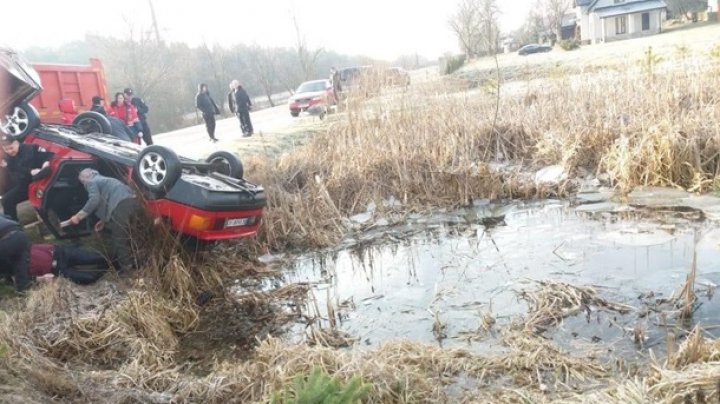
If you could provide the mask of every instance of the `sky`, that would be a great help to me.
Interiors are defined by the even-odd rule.
[[[199,45],[204,43],[226,45],[242,43],[264,46],[293,46],[296,38],[291,16],[295,15],[308,45],[347,54],[359,54],[392,61],[400,56],[417,53],[429,58],[435,58],[445,53],[458,51],[457,41],[447,23],[460,0],[204,0],[196,1],[152,0],[163,40]],[[82,39],[86,33],[125,37],[132,28],[137,32],[148,30],[151,26],[150,0],[27,0],[2,2],[3,15],[23,15],[32,12],[27,18],[4,18],[0,26],[0,43],[20,50],[29,46],[56,47],[66,42]],[[519,27],[527,14],[532,0],[498,0],[501,9],[500,26],[505,32]]]

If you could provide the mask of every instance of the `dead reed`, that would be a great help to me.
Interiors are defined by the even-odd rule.
[[[587,286],[578,286],[556,281],[536,281],[540,288],[530,291],[521,291],[519,296],[530,304],[528,316],[524,319],[524,329],[529,332],[537,333],[543,331],[549,326],[557,325],[565,318],[586,311],[589,315],[592,307],[624,314],[636,310],[631,306],[609,301],[599,296],[596,290]]]
[[[610,184],[623,194],[640,185],[669,185],[699,192],[711,190],[720,167],[720,138],[715,122],[720,119],[719,99],[714,90],[720,83],[720,75],[707,73],[718,66],[687,62],[687,67],[649,76],[632,63],[625,68],[574,72],[561,71],[542,79],[512,81],[501,89],[499,114],[495,120],[496,99],[494,92],[460,90],[446,81],[418,85],[404,90],[386,90],[370,100],[348,102],[344,114],[330,117],[326,132],[317,134],[306,146],[276,160],[254,160],[249,174],[268,188],[270,200],[261,240],[271,248],[327,246],[337,240],[346,229],[343,218],[364,210],[368,203],[394,196],[406,210],[464,205],[478,198],[528,197],[571,194],[579,185],[579,174],[606,175]],[[563,166],[570,180],[551,186],[536,187],[532,174],[541,167],[555,164]]]

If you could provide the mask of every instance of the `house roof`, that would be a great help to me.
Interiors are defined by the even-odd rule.
[[[575,5],[579,7],[582,7],[590,5],[593,1],[594,0],[575,0]]]
[[[599,0],[597,4],[592,11],[596,13],[601,18],[605,18],[622,15],[643,12],[667,8],[667,4],[662,0],[645,0],[615,4],[607,6],[601,7],[600,4],[603,3],[613,2],[613,0]]]

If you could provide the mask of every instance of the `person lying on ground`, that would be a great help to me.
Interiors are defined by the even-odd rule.
[[[28,186],[33,181],[33,177],[40,173],[41,170],[49,166],[49,161],[53,154],[43,149],[36,145],[22,144],[15,137],[5,134],[0,137],[0,144],[4,153],[4,157],[0,162],[0,167],[5,168],[7,171],[11,186],[2,196],[2,201],[3,213],[14,221],[18,221],[17,210],[17,205],[22,202],[28,200]]]
[[[87,285],[95,282],[105,275],[110,267],[109,263],[103,255],[97,252],[83,249],[78,247],[48,244],[32,244],[30,251],[29,272],[31,277],[36,278],[46,277],[50,275],[57,277],[62,276],[77,284]]]
[[[22,291],[28,288],[31,283],[31,278],[29,272],[29,264],[31,243],[19,223],[4,215],[0,215],[0,274],[7,280],[12,281],[17,291]]]
[[[109,237],[109,243],[111,247],[111,256],[118,261],[118,272],[125,272],[137,267],[131,246],[131,229],[132,225],[142,212],[138,201],[130,187],[117,179],[100,175],[97,171],[91,168],[85,168],[79,174],[78,179],[84,186],[88,194],[88,200],[82,209],[67,221],[71,224],[76,225],[89,216],[94,214],[99,220],[95,226],[96,232],[100,233],[107,227],[103,234]]]

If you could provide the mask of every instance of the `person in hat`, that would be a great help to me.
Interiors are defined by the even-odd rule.
[[[97,95],[92,97],[92,105],[90,109],[90,111],[96,112],[101,114],[107,117],[107,113],[103,105],[103,103],[104,99]]]
[[[242,132],[244,137],[252,136],[254,131],[249,112],[252,107],[252,103],[248,94],[242,86],[236,79],[231,84],[234,88],[234,97],[235,101],[234,105],[236,114],[240,122]]]
[[[37,175],[41,170],[49,166],[49,161],[53,154],[43,149],[37,145],[21,144],[15,137],[5,134],[0,137],[0,144],[2,148],[3,158],[0,162],[0,168],[4,168],[7,172],[10,185],[10,188],[6,190],[2,196],[2,205],[4,214],[14,221],[18,221],[17,210],[17,205],[22,202],[28,200],[28,186],[33,181],[33,177]]]
[[[138,117],[140,121],[142,128],[142,137],[147,146],[153,144],[151,133],[149,126],[147,122],[147,115],[149,111],[149,108],[145,102],[139,97],[134,96],[133,88],[125,88],[124,91],[125,97],[137,110]]]
[[[195,100],[196,108],[200,110],[203,118],[210,141],[217,142],[218,140],[215,136],[216,121],[214,116],[220,114],[219,108],[209,93],[208,87],[205,83],[198,84],[198,92]]]

